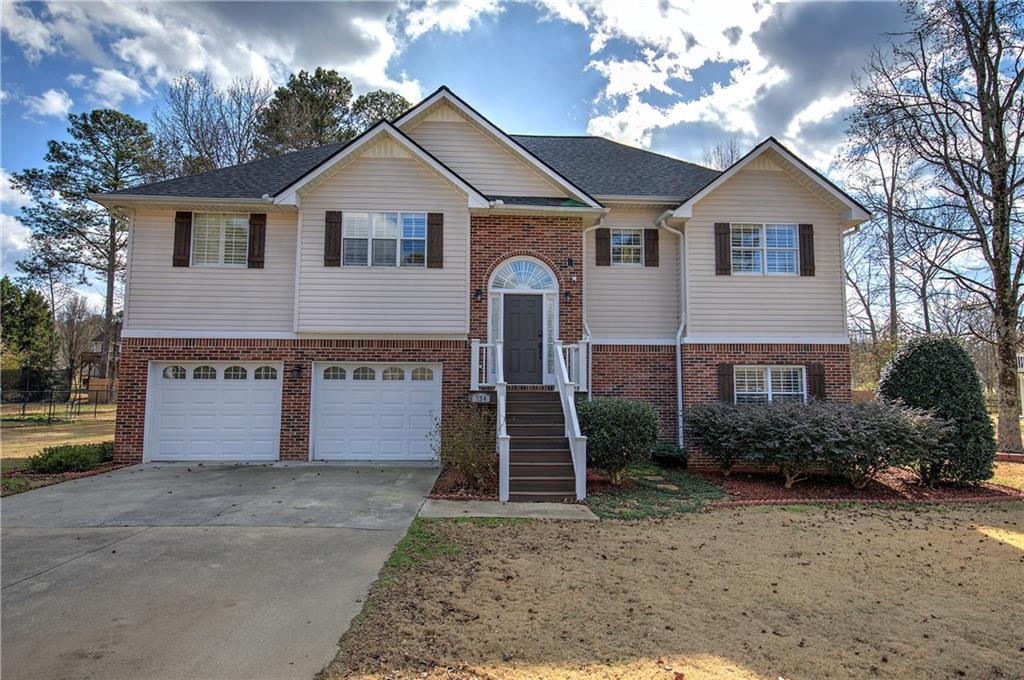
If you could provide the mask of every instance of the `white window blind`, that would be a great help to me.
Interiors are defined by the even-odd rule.
[[[198,266],[209,265],[246,266],[248,257],[249,216],[242,214],[212,213],[198,213],[193,213],[192,238],[192,254],[191,263]]]

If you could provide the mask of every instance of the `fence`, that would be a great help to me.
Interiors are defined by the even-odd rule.
[[[113,416],[116,409],[116,389],[112,388],[90,390],[85,389],[75,390],[4,390],[0,395],[0,412],[4,418],[32,419],[47,422],[85,418],[100,418]]]

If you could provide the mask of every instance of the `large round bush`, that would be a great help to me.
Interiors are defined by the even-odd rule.
[[[599,398],[579,404],[578,413],[582,433],[587,437],[587,456],[590,466],[606,471],[613,484],[620,484],[623,470],[629,465],[649,460],[658,435],[658,416],[652,406],[646,402],[615,398]]]
[[[943,336],[922,336],[908,341],[894,354],[881,376],[878,393],[880,398],[890,401],[898,400],[911,407],[930,411],[937,418],[947,421],[952,427],[949,445],[919,457],[915,465],[924,482],[942,481],[963,482],[983,481],[992,475],[996,449],[993,426],[987,412],[980,382],[973,361],[959,342],[952,338]]]

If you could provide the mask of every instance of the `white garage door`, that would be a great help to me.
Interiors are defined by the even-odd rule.
[[[313,458],[323,460],[430,460],[434,458],[432,441],[436,420],[441,414],[441,366],[434,364],[401,364],[315,363],[312,416]]]
[[[151,364],[148,413],[146,459],[156,461],[271,461],[278,460],[281,404],[282,368],[280,362],[180,362]]]

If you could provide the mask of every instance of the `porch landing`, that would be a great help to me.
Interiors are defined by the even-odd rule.
[[[598,517],[585,505],[579,504],[540,502],[459,501],[427,499],[419,511],[419,517],[434,519],[468,517],[477,518],[513,518],[597,521]]]

